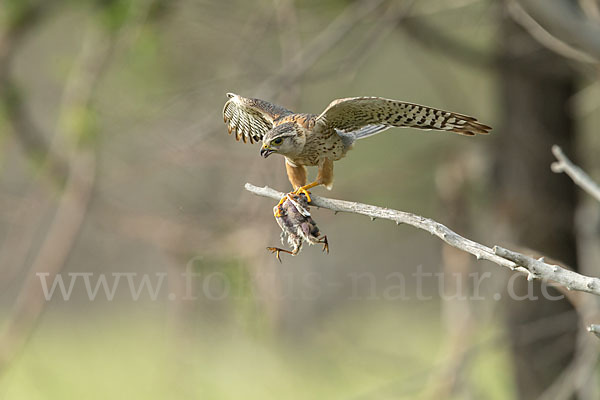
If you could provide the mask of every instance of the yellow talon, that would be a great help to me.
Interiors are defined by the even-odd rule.
[[[312,189],[312,188],[322,184],[323,183],[319,180],[316,181],[311,183],[307,185],[299,187],[292,192],[290,193],[295,195],[304,194],[306,197],[309,204],[312,201],[310,196],[310,192],[307,190]]]
[[[274,216],[277,217],[281,217],[282,215],[282,207],[283,203],[287,200],[287,195],[284,195],[280,200],[278,204],[275,206],[274,211]]]
[[[307,202],[311,202],[310,192],[303,187],[299,187],[293,192],[292,193],[292,194],[297,195],[303,194],[306,196],[307,200]]]

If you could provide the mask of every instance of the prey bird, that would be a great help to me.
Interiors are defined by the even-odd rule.
[[[280,252],[284,252],[294,256],[299,253],[305,240],[309,245],[319,244],[323,244],[323,252],[329,253],[329,244],[326,236],[321,233],[310,213],[308,204],[308,200],[305,194],[302,193],[297,196],[284,196],[281,203],[276,205],[273,210],[276,220],[282,231],[281,236],[282,245],[287,237],[288,244],[292,247],[292,251],[275,247],[267,247],[268,250],[276,254],[277,258],[281,263]]]
[[[333,163],[345,156],[357,140],[374,135],[392,127],[410,127],[425,130],[447,131],[469,136],[488,133],[492,128],[480,123],[474,118],[466,115],[406,102],[376,97],[355,97],[334,100],[320,115],[295,113],[285,108],[260,99],[247,98],[231,93],[227,93],[229,100],[225,103],[223,114],[229,133],[233,133],[238,141],[263,143],[259,153],[265,158],[274,153],[284,156],[288,178],[294,190],[291,194],[297,195],[303,192],[310,203],[309,189],[319,185],[324,185],[329,189],[333,188]],[[307,184],[306,166],[318,166],[318,172],[315,182]],[[281,200],[280,205],[285,201],[285,197]]]

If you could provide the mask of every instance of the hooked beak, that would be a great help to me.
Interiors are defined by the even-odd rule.
[[[267,158],[270,154],[274,153],[274,150],[270,149],[267,145],[263,145],[261,148],[260,153],[261,156],[265,158]]]

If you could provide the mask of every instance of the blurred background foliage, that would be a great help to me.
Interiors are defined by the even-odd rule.
[[[272,216],[272,202],[243,191],[245,181],[287,190],[282,158],[260,159],[257,146],[239,144],[228,135],[220,113],[228,92],[267,99],[299,112],[319,113],[334,98],[368,95],[400,99],[470,114],[496,128],[489,137],[468,137],[397,129],[364,141],[336,166],[335,197],[404,210],[434,218],[465,235],[486,244],[521,241],[509,232],[515,224],[498,201],[498,175],[523,157],[510,153],[500,138],[506,133],[506,76],[498,72],[511,63],[502,57],[508,1],[272,0],[3,0],[0,4],[0,308],[4,322],[0,345],[0,397],[8,399],[87,398],[313,399],[454,398],[526,398],[514,365],[515,335],[530,346],[552,325],[561,337],[572,335],[577,322],[536,318],[535,312],[515,327],[505,323],[510,303],[494,300],[494,293],[504,297],[510,273],[452,252],[435,239],[411,228],[315,209],[313,215],[330,240],[331,255],[312,247],[280,264],[264,248],[279,243],[279,230]],[[574,124],[567,148],[592,176],[600,175],[597,64],[568,60],[568,75],[575,83],[574,92],[560,108]],[[90,301],[83,284],[75,285],[70,299],[42,299],[39,272],[68,279],[68,273],[93,273],[92,284],[100,274],[128,273],[147,274],[154,285],[167,276],[155,300],[146,292],[134,301],[123,278],[113,301],[101,295]],[[519,145],[547,172],[550,186],[562,181],[549,168],[550,148],[527,143],[528,128],[524,124]],[[448,293],[469,292],[468,272],[492,273],[480,287],[485,300],[459,301],[440,297],[438,285]],[[577,203],[597,240],[597,210],[583,198]],[[418,300],[414,274],[420,268],[427,273],[447,273],[423,281],[428,300]],[[578,392],[594,396],[598,389],[594,362]],[[524,55],[551,52],[532,39],[514,48]],[[191,288],[198,299],[186,299],[185,270],[199,274]],[[406,300],[392,295],[398,271],[405,280]],[[542,75],[548,64],[532,64],[533,75]],[[539,209],[543,220],[563,212]],[[531,360],[531,369],[544,368],[547,361]],[[512,187],[523,196],[532,188]],[[555,375],[540,383],[549,387]]]

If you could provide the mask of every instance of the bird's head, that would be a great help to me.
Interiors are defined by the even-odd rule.
[[[299,154],[304,145],[304,140],[302,132],[299,132],[298,127],[293,123],[285,123],[275,127],[266,133],[263,138],[263,142],[260,153],[266,159],[271,153],[278,153],[285,156],[293,156]]]

